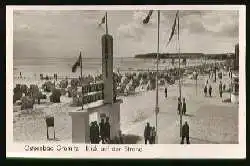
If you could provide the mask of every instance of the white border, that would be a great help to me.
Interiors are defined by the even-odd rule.
[[[213,5],[209,6],[199,5],[186,5],[182,6],[178,5],[160,6],[107,6],[6,6],[6,157],[21,157],[44,158],[246,158],[246,106],[245,72],[245,58],[246,54],[245,50],[246,40],[245,36],[246,34],[246,8],[242,5]],[[239,77],[240,84],[239,93],[239,144],[218,144],[214,145],[210,144],[208,145],[204,144],[198,145],[187,145],[161,144],[159,145],[130,145],[130,146],[143,148],[143,152],[100,152],[84,152],[85,146],[84,144],[79,145],[81,151],[75,152],[56,152],[58,151],[50,152],[26,152],[24,149],[24,144],[13,142],[13,99],[12,95],[13,87],[13,10],[19,10],[147,10],[151,9],[158,10],[239,10],[239,45],[240,55],[239,68],[240,72]],[[126,145],[109,145],[122,148]],[[48,145],[57,146],[54,144],[46,144]],[[98,145],[99,148],[105,145]],[[32,144],[36,146],[40,144]],[[67,146],[67,144],[59,144],[63,145]]]

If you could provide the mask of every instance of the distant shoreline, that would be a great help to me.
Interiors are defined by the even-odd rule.
[[[195,53],[194,53],[180,53],[180,56],[183,60],[183,58],[192,59],[204,58],[209,59],[221,59],[219,60],[233,59],[235,55],[234,53],[230,53],[214,54]],[[157,55],[157,53],[149,53],[145,54],[138,54],[134,56],[134,58],[141,59],[156,59]],[[160,59],[173,59],[171,58],[177,59],[179,58],[179,54],[177,53],[160,53],[159,56]]]

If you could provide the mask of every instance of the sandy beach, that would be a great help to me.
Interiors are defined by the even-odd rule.
[[[190,128],[190,139],[191,143],[203,144],[216,143],[238,143],[238,105],[230,103],[223,103],[220,97],[218,88],[219,80],[215,83],[208,81],[212,84],[213,90],[212,97],[204,97],[203,90],[204,83],[208,76],[199,76],[197,83],[197,96],[196,94],[195,81],[187,78],[183,79],[182,86],[182,96],[186,98],[187,106],[187,115],[183,117],[183,122],[188,121]],[[33,110],[20,110],[20,106],[14,106],[13,119],[13,135],[14,141],[29,142],[47,142],[46,131],[45,115],[54,115],[55,121],[56,141],[71,143],[71,137],[72,133],[71,118],[68,113],[77,108],[69,106],[73,99],[65,96],[61,96],[61,103],[50,103],[48,99],[42,101],[42,105],[35,104]],[[143,137],[143,133],[146,122],[150,122],[151,125],[155,125],[155,115],[154,111],[155,105],[155,90],[142,92],[135,95],[123,97],[119,97],[124,101],[121,105],[121,113],[120,117],[121,121],[121,130],[123,134],[131,137],[133,141],[128,143],[144,143]],[[158,115],[158,143],[165,144],[179,144],[180,140],[179,133],[179,117],[177,114],[177,105],[178,87],[177,81],[175,84],[168,87],[168,98],[164,98],[164,87],[160,87],[159,94],[159,102],[160,112]],[[225,83],[228,82],[228,76],[227,75],[221,80]],[[229,98],[229,93],[223,93],[223,99]],[[43,84],[40,82],[35,84]]]

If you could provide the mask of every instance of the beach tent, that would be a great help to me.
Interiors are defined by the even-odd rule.
[[[128,84],[132,86],[133,84],[133,79],[130,79],[129,83]]]
[[[126,76],[122,76],[121,81],[122,85],[127,79],[127,77]]]
[[[146,90],[151,90],[151,81],[149,79],[148,82],[146,85]]]
[[[139,83],[140,85],[145,84],[145,82],[143,78],[141,78]]]

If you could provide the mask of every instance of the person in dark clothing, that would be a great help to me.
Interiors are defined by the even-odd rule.
[[[226,84],[223,84],[223,91],[227,90],[226,89]]]
[[[100,128],[100,134],[102,142],[102,144],[105,144],[105,124],[104,119],[101,119],[101,123],[99,124]]]
[[[220,80],[219,88],[219,92],[221,99],[222,97],[222,82]]]
[[[178,107],[177,108],[178,114],[180,114],[182,109],[182,107],[181,109],[182,105],[180,97],[178,97]]]
[[[185,116],[186,112],[186,105],[185,98],[183,98],[183,103],[182,110],[182,114],[184,114]]]
[[[167,95],[168,91],[167,87],[165,87],[165,98],[167,98]]]
[[[205,98],[207,95],[207,85],[205,85],[204,90]]]
[[[119,130],[119,144],[123,144],[124,143],[123,138],[123,136],[121,130]]]
[[[189,126],[187,122],[186,121],[182,128],[182,137],[181,144],[184,144],[184,140],[186,137],[186,143],[189,144],[190,144],[189,137]]]
[[[147,125],[145,126],[144,135],[145,143],[146,145],[149,140],[150,142],[150,134],[151,128],[149,123],[147,123]]]
[[[99,144],[100,139],[100,135],[99,128],[97,121],[95,121],[94,124],[94,130],[95,128],[94,133],[95,133],[94,136],[94,143]]]
[[[105,141],[108,142],[110,141],[110,128],[109,117],[106,118],[105,127]]]
[[[155,144],[156,131],[155,127],[152,127],[150,131],[150,144]]]
[[[94,122],[91,122],[90,127],[90,140],[91,144],[95,143],[95,129]]]
[[[212,87],[213,86],[209,85],[209,94],[210,98],[212,94]]]

